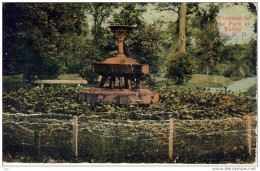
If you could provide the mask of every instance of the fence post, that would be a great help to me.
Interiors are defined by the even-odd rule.
[[[38,131],[34,131],[34,142],[35,150],[34,154],[35,152],[35,157],[38,162],[40,159],[40,135]]]
[[[73,144],[72,142],[73,148],[73,152],[77,158],[78,154],[78,118],[77,116],[73,116]]]
[[[252,156],[252,149],[251,134],[251,119],[249,115],[244,116],[246,117],[246,122],[247,136],[247,140],[248,150],[249,156]]]
[[[172,118],[170,118],[169,123],[169,159],[172,160],[173,158],[173,141],[174,127],[174,119]]]
[[[41,135],[42,134],[38,133],[38,159],[40,162],[40,158],[41,146]]]

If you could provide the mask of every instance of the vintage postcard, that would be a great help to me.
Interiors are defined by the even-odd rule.
[[[111,3],[91,2],[69,3],[47,2],[32,3],[2,2],[2,9],[2,61],[3,65],[2,80],[3,85],[2,94],[2,154],[3,166],[51,164],[98,165],[145,165],[158,164],[164,166],[194,165],[235,166],[247,166],[247,170],[255,170],[257,165],[257,22],[258,3],[253,2],[141,2],[115,2]]]

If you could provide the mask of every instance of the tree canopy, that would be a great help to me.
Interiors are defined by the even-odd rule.
[[[62,73],[78,73],[89,81],[96,81],[97,75],[92,72],[91,65],[96,62],[100,62],[110,57],[114,56],[117,51],[117,43],[116,39],[106,26],[110,24],[136,25],[137,27],[125,39],[125,54],[141,63],[149,64],[151,74],[156,75],[166,73],[166,63],[177,51],[180,15],[180,3],[167,3],[3,3],[3,74],[23,74],[25,80],[32,80],[36,78],[52,78]],[[251,41],[238,44],[227,44],[225,39],[220,38],[219,32],[216,19],[220,9],[225,8],[225,3],[220,4],[212,3],[187,3],[185,32],[186,38],[186,52],[195,60],[198,67],[197,73],[218,74],[228,76],[248,76],[256,74],[256,38],[252,38]],[[150,14],[152,10],[157,11],[156,15],[161,15],[161,12],[173,11],[177,17],[170,20],[164,20],[157,16]],[[244,5],[252,15],[258,15],[254,3],[229,3],[229,6]],[[254,20],[254,30],[256,33],[256,20]]]

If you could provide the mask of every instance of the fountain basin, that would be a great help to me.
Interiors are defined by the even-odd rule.
[[[159,94],[148,89],[131,89],[133,90],[127,89],[117,89],[97,88],[90,88],[92,89],[81,90],[80,93],[80,97],[79,97],[81,101],[95,103],[106,103],[127,104],[132,104],[130,105],[139,104],[145,104],[158,103],[159,101]]]
[[[117,76],[123,75],[121,76],[128,74],[135,74],[139,75],[148,74],[149,72],[149,66],[146,64],[116,64],[100,63],[96,63],[92,65],[93,72],[95,72],[98,74],[102,75],[106,75],[107,73],[112,74],[119,75]]]

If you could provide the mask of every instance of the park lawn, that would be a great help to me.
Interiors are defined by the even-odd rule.
[[[229,85],[234,82],[230,79],[230,78],[222,76],[216,75],[212,75],[198,74],[194,74],[193,77],[188,84],[189,86],[193,86],[208,87],[213,87],[215,88],[224,87]]]
[[[4,82],[13,82],[11,81],[16,82],[22,82],[23,80],[23,75],[22,74],[20,75],[16,75],[6,76],[2,76],[3,83]]]
[[[20,75],[16,75],[6,76],[2,76],[2,80],[3,92],[7,92],[19,90],[17,89],[21,88],[31,87],[31,83],[25,83],[23,80],[23,76],[22,74]]]
[[[169,79],[165,78],[160,78],[156,79],[155,84],[156,86],[152,88],[155,89],[159,89],[166,86],[171,89],[182,90],[190,90],[193,92],[198,90],[203,90],[206,88],[222,88],[229,85],[234,82],[230,78],[222,76],[215,75],[195,74],[194,74],[192,79],[186,84],[182,85],[175,85],[174,82]],[[27,83],[27,84],[23,82],[23,76],[21,75],[14,75],[12,76],[4,76],[2,77],[3,85],[3,90],[9,92],[10,90],[13,91],[18,90],[16,89],[22,88],[29,87],[26,85],[31,83]]]
[[[243,94],[246,96],[256,97],[257,87],[256,83],[255,85],[251,86],[248,90],[242,93]]]
[[[197,91],[198,90],[203,90],[207,88],[222,88],[227,86],[233,83],[234,81],[227,77],[216,75],[197,74],[194,74],[191,80],[189,80],[186,84],[182,85],[175,85],[174,82],[169,79],[163,79],[157,82],[157,87],[163,87],[163,84],[166,84],[168,88],[172,89],[181,90],[189,90],[193,92]]]

